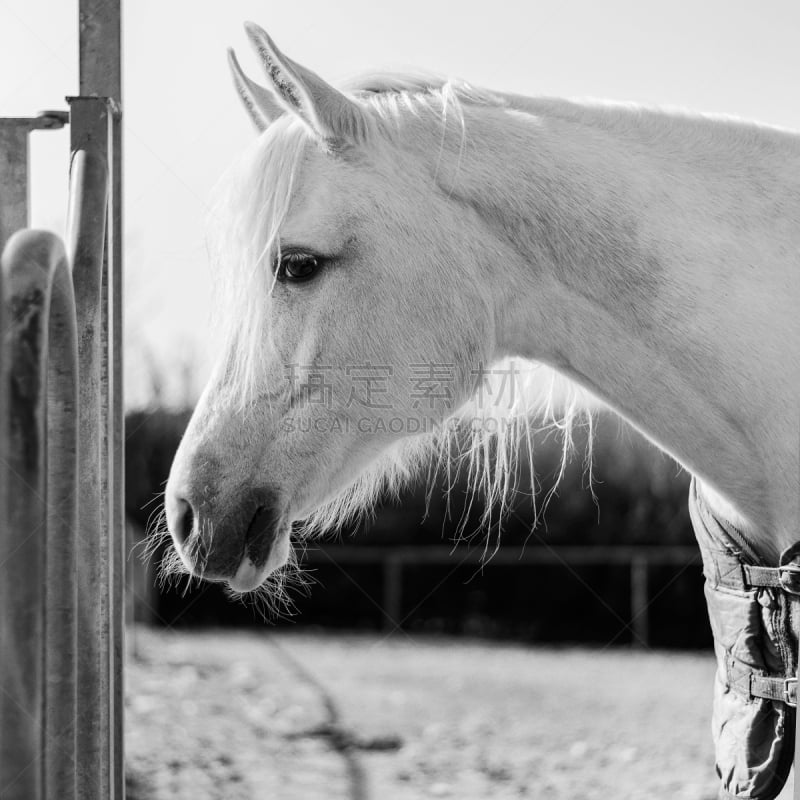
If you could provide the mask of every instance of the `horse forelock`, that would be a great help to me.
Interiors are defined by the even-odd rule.
[[[260,366],[268,349],[266,317],[268,305],[265,301],[273,289],[273,266],[279,254],[281,225],[287,214],[303,153],[312,136],[303,123],[290,115],[284,115],[267,128],[245,151],[220,180],[207,226],[214,278],[215,300],[213,322],[221,346],[228,394],[241,409],[254,403],[261,376]]]

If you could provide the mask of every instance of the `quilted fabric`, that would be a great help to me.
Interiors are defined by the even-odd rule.
[[[693,481],[690,494],[690,508],[694,531],[701,549],[706,580],[705,593],[714,638],[717,663],[712,724],[718,774],[721,780],[720,799],[728,800],[774,800],[784,786],[792,765],[794,745],[794,709],[783,701],[751,696],[751,675],[773,676],[775,685],[782,686],[782,677],[795,677],[800,598],[775,587],[750,587],[746,581],[742,565],[757,563],[757,559],[742,533],[714,516]],[[795,562],[797,557],[787,551],[781,563]]]

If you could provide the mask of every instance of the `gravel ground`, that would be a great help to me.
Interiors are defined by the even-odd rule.
[[[711,654],[553,649],[403,635],[315,635],[278,632],[189,634],[138,629],[129,636],[130,664],[127,676],[127,755],[129,800],[328,800],[412,800],[441,797],[475,800],[514,798],[649,800],[713,800],[716,790],[709,725],[714,666]]]

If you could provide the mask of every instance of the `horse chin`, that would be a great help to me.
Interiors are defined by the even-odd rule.
[[[278,532],[269,553],[266,563],[260,566],[255,564],[247,554],[244,555],[235,574],[226,581],[231,590],[240,594],[251,592],[257,589],[270,575],[288,562],[291,548],[288,525],[284,530]]]

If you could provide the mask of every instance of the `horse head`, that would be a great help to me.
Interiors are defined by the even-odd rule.
[[[474,394],[478,365],[493,363],[496,355],[497,297],[487,290],[488,275],[508,254],[485,236],[479,216],[450,196],[466,144],[461,127],[447,124],[447,112],[460,110],[445,86],[379,92],[372,87],[345,94],[282,54],[264,31],[251,23],[246,27],[269,81],[264,88],[245,75],[232,51],[229,56],[235,84],[260,136],[236,171],[222,204],[227,222],[219,250],[224,280],[220,293],[224,347],[178,450],[166,490],[166,522],[185,569],[205,578],[224,581],[235,591],[251,591],[289,559],[291,523],[305,519],[319,528],[365,505],[386,481],[408,469],[432,434]]]

